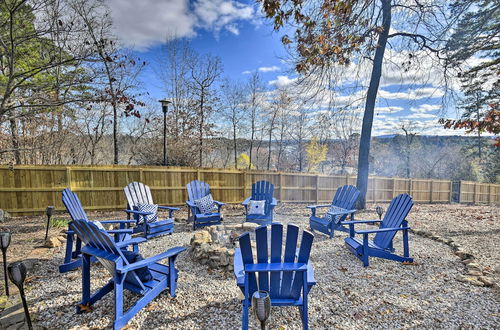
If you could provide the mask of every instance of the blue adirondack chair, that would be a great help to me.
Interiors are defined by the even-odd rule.
[[[350,232],[348,228],[343,226],[340,222],[344,221],[350,214],[350,220],[354,221],[354,213],[356,212],[355,205],[360,193],[358,189],[351,185],[345,185],[338,188],[331,204],[315,205],[307,206],[307,208],[311,209],[312,214],[310,218],[310,227],[313,231],[317,230],[327,235],[331,238],[333,238],[335,230],[346,232]],[[336,210],[332,212],[326,211],[330,216],[325,215],[321,217],[316,214],[316,208],[331,208],[332,206],[336,207]]]
[[[196,230],[196,228],[206,226],[220,224],[222,219],[221,214],[221,207],[226,204],[221,202],[213,200],[217,207],[217,212],[209,213],[202,213],[196,205],[194,201],[204,197],[210,194],[210,185],[202,181],[194,180],[187,184],[186,187],[188,195],[188,199],[186,202],[189,211],[192,215],[193,223],[193,230]]]
[[[273,219],[273,212],[274,208],[277,204],[277,200],[273,197],[274,189],[274,185],[267,181],[259,181],[252,184],[252,195],[243,201],[242,204],[245,208],[246,216],[246,221],[255,223],[263,225],[271,224]],[[265,214],[263,215],[249,214],[249,206],[250,200],[260,201],[265,200]]]
[[[369,220],[347,221],[342,223],[350,226],[350,237],[346,238],[345,242],[347,246],[363,263],[366,268],[369,264],[369,256],[372,256],[407,263],[412,263],[413,259],[409,255],[408,224],[405,219],[413,206],[413,202],[411,196],[407,194],[400,194],[391,201],[383,220]],[[393,245],[393,239],[398,231],[403,231],[403,246],[404,252],[403,256],[395,255]],[[379,229],[359,230],[354,229],[355,224],[380,223]],[[375,234],[374,240],[369,240],[368,234]],[[363,235],[363,239],[355,237],[355,234]]]
[[[178,255],[186,249],[182,247],[175,247],[153,257],[130,263],[123,253],[121,243],[115,242],[107,233],[100,230],[91,222],[84,220],[74,220],[74,229],[77,235],[86,245],[82,249],[83,266],[82,271],[82,301],[77,307],[77,313],[90,311],[90,306],[114,289],[114,316],[113,329],[119,329],[127,324],[130,319],[162,292],[168,289],[170,296],[175,297],[178,271],[175,267],[175,261]],[[90,270],[92,257],[96,257],[112,276],[111,280],[92,295],[91,291]],[[128,310],[124,312],[124,288],[141,296]],[[146,267],[151,273],[153,279],[146,281],[141,281],[139,272],[144,271]],[[168,258],[168,265],[157,262]]]
[[[263,290],[269,292],[272,306],[299,306],[302,317],[303,328],[308,330],[308,294],[312,286],[316,284],[314,277],[314,272],[309,260],[310,253],[314,236],[307,231],[303,232],[300,246],[297,250],[298,235],[299,229],[296,225],[287,225],[286,240],[283,257],[282,259],[283,225],[278,223],[272,223],[270,231],[270,256],[268,252],[268,235],[267,226],[260,226],[255,230],[256,242],[256,264],[254,260],[250,239],[250,233],[245,233],[239,237],[239,248],[235,248],[234,265],[234,272],[238,286],[244,294],[242,317],[242,329],[248,329],[248,313],[253,293],[258,290]]]
[[[68,223],[68,229],[66,235],[66,247],[65,256],[63,264],[59,266],[59,271],[62,273],[75,269],[81,266],[81,241],[77,236],[75,240],[75,234],[73,230],[73,221],[79,219],[89,220],[78,197],[74,192],[67,188],[62,191],[62,201],[71,217],[72,221]],[[134,251],[138,251],[138,244],[147,240],[140,238],[130,238],[133,230],[126,227],[130,224],[136,222],[133,220],[107,220],[105,221],[98,221],[102,224],[119,224],[120,229],[108,230],[107,233],[115,235],[115,241],[126,241],[128,244],[133,246]]]
[[[167,210],[169,211],[169,215],[167,219],[150,222],[144,221],[140,224],[140,217],[151,213],[138,211],[136,207],[140,204],[154,204],[150,187],[140,182],[133,182],[124,187],[124,191],[127,201],[127,209],[124,211],[133,215],[136,222],[136,227],[134,227],[134,233],[143,232],[146,239],[158,236],[164,234],[172,234],[174,227],[173,212],[180,209],[178,208],[158,205],[158,209]]]

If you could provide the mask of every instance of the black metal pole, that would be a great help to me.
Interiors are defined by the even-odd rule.
[[[48,214],[47,219],[46,231],[44,240],[46,241],[48,237],[48,233],[49,229],[51,216],[49,215]]]
[[[167,128],[166,123],[167,109],[166,105],[163,109],[164,118],[163,125],[163,165],[166,166],[167,166],[167,135],[166,128]]]
[[[5,285],[6,295],[9,296],[8,278],[7,271],[7,262],[6,253],[6,249],[2,249],[3,259],[4,275]]]
[[[28,307],[25,296],[23,285],[22,284],[19,288],[23,306],[26,320],[27,321],[29,330],[31,330],[33,329],[31,321]]]

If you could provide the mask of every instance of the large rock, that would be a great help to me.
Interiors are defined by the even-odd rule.
[[[45,242],[44,246],[50,248],[60,247],[62,244],[58,237],[49,237]]]
[[[11,219],[11,217],[10,215],[7,211],[0,209],[0,223],[1,223],[5,222]]]

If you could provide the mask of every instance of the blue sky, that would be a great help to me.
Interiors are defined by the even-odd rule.
[[[224,76],[237,80],[248,79],[248,72],[258,70],[261,74],[264,81],[271,89],[293,83],[295,76],[292,69],[281,60],[287,56],[285,50],[280,41],[281,33],[273,32],[272,25],[261,17],[259,8],[254,2],[248,1],[218,0],[199,0],[195,1],[181,0],[160,1],[156,0],[108,0],[115,26],[115,32],[126,47],[133,49],[138,56],[152,63],[158,56],[160,46],[168,36],[176,35],[190,40],[193,48],[200,53],[209,53],[220,57],[224,67]],[[374,125],[374,135],[401,133],[399,127],[402,121],[412,121],[416,123],[423,134],[457,135],[461,132],[442,129],[436,120],[444,113],[440,105],[442,93],[439,72],[432,68],[432,63],[424,59],[420,64],[403,73],[398,66],[389,64],[385,66],[379,94]],[[362,85],[366,85],[370,72],[370,65],[363,63],[344,68],[344,80],[338,83],[346,86],[353,83],[353,78]],[[154,99],[164,98],[157,78],[151,65],[142,76],[143,86]],[[351,102],[353,98],[361,100],[354,106],[362,114],[363,102],[363,93],[367,89],[362,89],[355,93],[340,93],[334,101],[339,104]],[[387,51],[387,57],[396,62],[405,60],[407,54]],[[448,117],[456,117],[454,110],[444,114]]]

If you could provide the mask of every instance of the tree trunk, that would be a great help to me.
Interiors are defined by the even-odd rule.
[[[17,128],[17,124],[15,119],[10,119],[11,137],[13,148],[13,152],[15,160],[16,165],[20,165],[21,163],[21,159],[19,147],[19,140]]]
[[[238,168],[237,159],[237,144],[236,129],[236,125],[233,124],[233,139],[234,157],[234,162],[236,170]]]
[[[358,207],[364,209],[366,205],[366,195],[368,186],[369,164],[369,156],[375,104],[382,72],[382,67],[385,50],[391,24],[391,0],[381,0],[382,6],[383,19],[382,24],[383,30],[379,35],[378,42],[378,46],[375,53],[369,87],[367,93],[365,108],[363,119],[359,151],[358,164],[357,187],[361,193],[359,198]]]
[[[118,164],[119,160],[118,155],[119,155],[118,144],[118,129],[117,116],[118,118],[117,112],[116,105],[113,105],[113,137],[114,157],[114,163],[115,165]]]
[[[199,167],[202,167],[203,155],[203,136],[204,116],[204,90],[202,87],[201,91],[200,100],[200,114],[199,139]]]
[[[251,129],[251,137],[249,153],[249,164],[248,169],[251,169],[252,161],[252,152],[254,139],[255,129],[255,109],[252,110]]]

